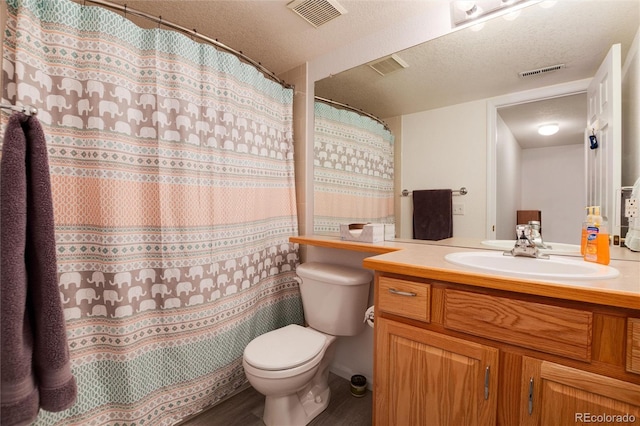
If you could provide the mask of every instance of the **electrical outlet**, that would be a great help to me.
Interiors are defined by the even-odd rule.
[[[452,213],[454,214],[452,215],[464,215],[464,204],[462,203],[453,203],[452,207],[453,209]]]
[[[638,199],[634,198],[630,198],[625,200],[625,211],[624,215],[628,218],[637,217],[639,213],[638,208],[639,210],[638,203]]]

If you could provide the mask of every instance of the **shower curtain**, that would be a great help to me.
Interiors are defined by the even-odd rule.
[[[394,195],[393,146],[394,138],[391,132],[378,122],[365,115],[332,106],[324,102],[315,101],[314,157],[314,234],[338,234],[340,224],[369,222],[391,224],[395,223],[394,214]]]
[[[297,232],[293,158],[292,117],[293,92],[272,81],[236,57],[172,31],[157,29],[143,30],[117,13],[95,6],[86,6],[66,0],[8,0],[9,11],[3,55],[4,98],[13,103],[35,105],[47,138],[53,196],[60,295],[63,302],[73,373],[78,383],[78,400],[72,408],[60,413],[41,412],[36,425],[172,424],[231,394],[247,382],[241,364],[243,348],[255,336],[290,323],[303,324],[302,307],[294,275],[299,249],[287,240]]]

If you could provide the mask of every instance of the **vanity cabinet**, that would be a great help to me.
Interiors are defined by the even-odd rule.
[[[376,391],[376,424],[404,426],[409,425],[492,425],[496,422],[498,349],[382,318],[375,321],[379,338],[378,343],[377,362],[387,367],[376,371],[375,381]]]
[[[555,425],[587,423],[599,415],[629,415],[640,421],[640,374],[637,369],[639,310],[614,307],[542,297],[384,272],[376,272],[375,302],[374,399],[374,424],[407,426],[420,425]]]
[[[634,423],[640,419],[640,386],[619,380],[554,363],[524,356],[522,372],[521,406],[528,408],[520,412],[520,424],[524,426],[545,426],[588,423],[611,424]]]

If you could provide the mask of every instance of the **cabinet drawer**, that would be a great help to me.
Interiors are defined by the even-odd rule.
[[[382,311],[426,322],[430,322],[430,285],[386,277],[380,277],[378,285],[378,306],[376,307]]]
[[[627,326],[628,339],[627,342],[627,371],[640,374],[640,318],[629,318]]]
[[[592,326],[593,316],[591,312],[525,301],[447,289],[445,293],[444,324],[447,328],[548,353],[585,361],[591,361]]]

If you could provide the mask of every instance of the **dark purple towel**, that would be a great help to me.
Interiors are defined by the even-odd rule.
[[[452,204],[452,190],[448,189],[440,189],[438,190],[421,190],[413,191],[413,238],[424,240],[439,240],[452,237],[453,233]]]
[[[46,141],[38,119],[15,112],[10,118],[5,132],[0,169],[0,320],[1,366],[1,425],[13,425],[28,424],[35,419],[40,408],[49,411],[61,411],[74,404],[76,397],[76,383],[71,371],[64,316],[58,288],[53,208]]]

